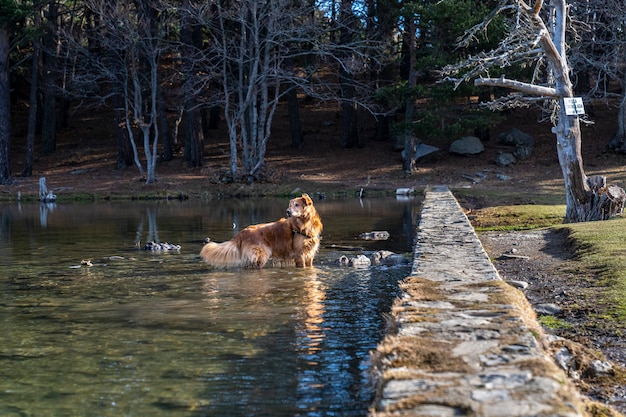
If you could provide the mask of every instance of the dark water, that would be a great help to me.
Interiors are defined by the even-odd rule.
[[[385,329],[381,315],[389,310],[391,301],[398,293],[397,282],[408,274],[408,268],[338,268],[333,262],[343,253],[326,247],[332,244],[364,247],[366,251],[381,249],[410,253],[418,202],[388,199],[370,200],[321,201],[316,203],[325,225],[322,250],[312,269],[278,268],[228,271],[211,270],[197,256],[206,235],[217,241],[229,239],[240,227],[281,218],[287,205],[287,199],[262,199],[206,203],[126,203],[87,205],[60,205],[49,211],[37,205],[0,205],[0,416],[363,416],[373,395],[367,383],[368,352],[375,347]],[[182,245],[180,252],[152,253],[137,249],[150,240]],[[357,239],[360,232],[387,229],[392,238],[384,242],[367,242]],[[80,265],[83,260],[91,262],[92,266]]]

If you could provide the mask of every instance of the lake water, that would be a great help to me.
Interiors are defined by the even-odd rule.
[[[389,311],[392,300],[399,294],[397,283],[409,273],[408,267],[354,269],[334,265],[340,255],[354,256],[357,252],[337,250],[330,245],[363,247],[365,251],[384,249],[404,253],[411,252],[419,201],[390,199],[316,201],[324,225],[322,248],[311,269],[271,268],[260,270],[214,270],[202,262],[198,255],[205,237],[218,241],[226,240],[248,224],[271,221],[283,216],[289,199],[229,200],[204,203],[180,202],[131,202],[45,207],[38,205],[0,205],[0,416],[363,416],[373,397],[368,381],[368,356],[384,333],[384,313]],[[150,240],[182,245],[180,252],[154,253],[139,249]],[[392,238],[382,242],[359,240],[359,233],[386,229]]]

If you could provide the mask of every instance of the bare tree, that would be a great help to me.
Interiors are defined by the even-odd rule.
[[[344,43],[335,43],[329,33],[336,28],[327,18],[311,19],[317,9],[315,3],[308,0],[281,0],[262,2],[254,0],[241,0],[230,2],[212,2],[192,10],[195,21],[202,22],[209,37],[206,49],[196,52],[205,56],[197,65],[206,76],[198,79],[194,91],[204,89],[205,106],[212,107],[217,105],[224,109],[224,119],[228,129],[230,148],[229,176],[234,180],[243,179],[249,182],[257,179],[262,175],[267,144],[271,136],[272,121],[280,99],[296,88],[319,100],[334,100],[354,106],[367,106],[373,97],[373,88],[352,75],[366,72],[369,65],[376,62],[377,54],[382,48],[358,36],[344,37]],[[335,70],[334,77],[325,77],[322,83],[315,76],[322,66],[328,73]],[[342,97],[338,92],[347,89],[347,80],[350,80],[350,95]],[[210,89],[208,85],[218,85],[220,90]]]
[[[509,2],[504,0],[488,19],[468,31],[460,43],[467,45],[479,36],[493,18],[509,13],[511,31],[495,50],[472,57],[459,65],[447,68],[448,74],[466,70],[462,79],[456,81],[458,86],[464,80],[474,79],[474,84],[480,86],[495,86],[513,89],[521,93],[508,95],[490,104],[493,108],[512,107],[526,104],[530,101],[551,100],[555,110],[554,116],[555,124],[553,131],[556,135],[558,156],[565,182],[566,200],[566,222],[576,222],[606,219],[622,212],[626,194],[619,186],[606,186],[606,177],[587,177],[584,171],[581,150],[581,140],[580,121],[577,115],[567,114],[564,99],[574,97],[566,49],[567,5],[566,0],[551,0],[550,7],[544,8],[543,0],[537,0],[532,7],[524,1]],[[537,63],[534,79],[530,82],[507,79],[503,76],[498,78],[479,78],[494,67],[505,67],[518,63],[531,61]],[[542,74],[543,67],[548,70]]]
[[[294,24],[289,21],[294,18],[284,1],[268,2],[244,0],[230,5],[222,2],[216,2],[210,16],[204,16],[201,20],[207,23],[210,29],[212,49],[210,58],[216,58],[217,70],[221,87],[221,96],[223,100],[224,119],[228,127],[230,147],[230,173],[233,179],[237,177],[238,165],[238,142],[240,141],[244,174],[249,182],[258,177],[263,167],[267,142],[271,132],[271,124],[280,94],[280,76],[284,57],[281,52],[286,40],[286,31],[293,30]]]
[[[570,9],[576,37],[572,36],[572,49],[571,58],[572,66],[577,77],[578,91],[592,98],[606,99],[609,104],[613,104],[615,99],[619,104],[619,109],[617,113],[617,128],[615,133],[608,143],[608,148],[621,153],[626,153],[626,72],[624,66],[626,55],[626,39],[624,35],[626,28],[626,21],[624,21],[624,8],[626,4],[625,0],[572,0]],[[616,91],[614,85],[620,85],[620,91]]]
[[[141,175],[145,175],[147,184],[156,181],[156,164],[158,157],[157,149],[161,135],[159,119],[160,113],[159,108],[161,96],[159,70],[160,58],[168,48],[166,28],[168,24],[160,20],[156,29],[154,20],[156,14],[161,19],[167,19],[166,6],[156,1],[123,2],[119,1],[101,2],[97,0],[87,0],[86,4],[102,23],[100,42],[106,53],[106,58],[92,52],[79,39],[67,34],[68,45],[78,56],[79,67],[76,79],[76,84],[88,84],[92,82],[106,82],[112,87],[99,97],[103,101],[120,97],[123,117],[121,122],[125,129],[132,148],[134,162]],[[142,144],[145,168],[140,156],[138,143]]]

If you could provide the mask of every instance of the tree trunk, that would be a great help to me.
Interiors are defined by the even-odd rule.
[[[32,176],[34,156],[34,151],[35,137],[37,126],[38,96],[39,72],[39,65],[41,45],[41,38],[35,33],[33,40],[33,45],[31,75],[31,82],[29,100],[30,104],[28,120],[26,151],[22,176],[27,177]],[[40,11],[36,8],[34,11],[34,28],[37,29],[40,27],[41,23]]]
[[[185,101],[184,105],[185,113],[185,135],[184,158],[188,166],[193,167],[199,167],[203,166],[203,156],[204,138],[201,114],[196,102],[194,90],[195,78],[193,57],[194,51],[197,47],[194,33],[195,31],[190,17],[188,13],[184,13],[181,19],[181,37],[184,47],[183,68],[185,80]],[[186,0],[184,8],[189,8],[189,2]]]
[[[196,108],[192,100],[188,99],[185,104],[186,108],[185,113],[185,137],[184,158],[189,167],[203,167],[203,131],[200,110]]]
[[[10,94],[9,71],[9,54],[10,50],[9,31],[4,27],[0,27],[0,184],[9,184],[11,181],[11,174],[9,153],[10,145]]]
[[[569,77],[569,68],[566,57],[565,33],[567,16],[565,0],[554,0],[554,31],[553,38],[549,37],[546,27],[538,16],[538,11],[533,17],[539,30],[543,32],[540,42],[549,62],[554,75],[556,92],[560,97],[560,111],[558,124],[553,130],[557,139],[557,151],[565,182],[566,194],[566,222],[582,222],[606,219],[617,214],[621,214],[626,196],[623,190],[617,186],[606,187],[604,178],[597,179],[590,181],[584,172],[582,159],[580,122],[577,115],[567,115],[563,99],[573,97],[572,84]]]
[[[160,135],[162,138],[162,161],[169,161],[173,159],[173,139],[172,141],[173,133],[167,118],[165,98],[160,84],[157,88],[157,119]]]
[[[572,83],[569,77],[570,69],[567,61],[565,35],[567,17],[566,0],[552,0],[553,11],[550,15],[553,20],[547,26],[539,15],[541,2],[532,10],[527,10],[540,35],[539,42],[549,66],[554,83],[554,88],[536,85],[513,80],[507,80],[503,77],[496,79],[475,79],[475,85],[488,85],[512,88],[530,94],[553,97],[558,100],[559,109],[558,122],[552,131],[556,135],[557,152],[565,183],[566,197],[566,221],[570,223],[603,220],[622,213],[626,197],[624,190],[616,186],[606,186],[606,178],[599,176],[588,178],[584,172],[582,159],[580,122],[577,115],[567,115],[564,100],[573,97]]]
[[[221,117],[221,109],[217,106],[212,106],[209,111],[209,114],[208,129],[216,130],[219,129],[220,125]]]
[[[356,133],[354,129],[356,122],[356,112],[353,104],[349,101],[352,95],[350,86],[344,85],[342,88],[342,100],[345,100],[342,104],[342,130],[340,144],[341,148],[349,148],[354,147],[357,142]]]
[[[415,99],[410,94],[405,105],[404,136],[404,149],[403,170],[408,176],[414,172],[416,163],[415,159],[416,139],[413,133],[412,129],[415,106]],[[417,84],[416,57],[417,42],[416,35],[416,22],[412,16],[407,19],[407,29],[404,35],[407,37],[409,60],[408,67],[408,86],[410,90]]]
[[[340,74],[342,109],[342,132],[340,142],[341,148],[347,148],[354,147],[357,142],[356,133],[354,128],[356,124],[356,113],[354,103],[355,90],[354,87],[354,75],[350,73],[345,69],[342,69]],[[341,0],[339,13],[340,25],[340,45],[348,45],[352,43],[352,32],[351,30],[353,17],[352,6],[352,0]],[[350,52],[347,52],[343,58],[348,61]]]
[[[297,96],[297,91],[294,85],[287,93],[288,108],[289,116],[290,127],[291,137],[291,146],[294,148],[299,149],[303,147],[304,143],[300,118],[299,108],[299,104]]]
[[[133,148],[129,134],[129,130],[125,126],[127,120],[124,109],[124,97],[122,92],[118,91],[113,94],[115,128],[117,133],[118,143],[118,150],[116,164],[116,169],[121,170],[125,169],[134,164]],[[119,90],[119,87],[114,85],[113,90]]]
[[[609,149],[617,151],[621,153],[626,153],[626,70],[623,75],[622,86],[622,97],[618,111],[617,116],[617,129],[615,133],[607,145]]]
[[[46,50],[48,51],[45,56],[43,83],[43,116],[41,133],[42,149],[42,154],[49,154],[55,151],[56,147],[57,118],[56,93],[56,80],[57,58],[56,54],[57,46],[55,41],[56,37],[58,13],[56,1],[50,1],[48,5],[47,21],[49,28],[45,38]]]

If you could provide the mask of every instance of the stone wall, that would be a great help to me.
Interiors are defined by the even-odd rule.
[[[401,284],[404,295],[394,303],[390,325],[394,329],[381,343],[372,357],[378,386],[377,397],[369,416],[504,416],[585,416],[585,409],[581,397],[561,369],[557,366],[544,348],[543,332],[523,294],[503,281],[488,257],[467,218],[456,200],[446,187],[427,189],[417,235],[412,272]]]

